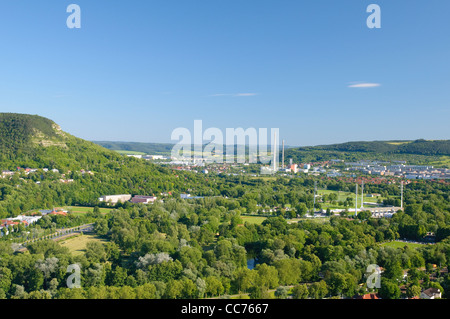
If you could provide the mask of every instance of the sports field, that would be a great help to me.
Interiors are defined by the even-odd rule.
[[[98,242],[105,243],[108,241],[96,235],[86,235],[84,234],[79,236],[70,238],[59,242],[61,246],[66,247],[68,248],[71,253],[75,256],[84,254],[85,252],[86,246],[88,242]]]

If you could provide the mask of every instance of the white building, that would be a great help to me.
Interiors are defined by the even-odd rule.
[[[132,197],[132,195],[130,194],[123,194],[121,195],[105,195],[100,197],[99,200],[100,202],[104,202],[115,205],[115,203],[116,205],[119,201],[123,203],[130,200]]]
[[[147,155],[143,156],[143,159],[150,160],[162,160],[167,159],[167,157],[160,155]]]
[[[34,223],[38,221],[43,216],[29,216],[19,215],[19,216],[12,218],[8,218],[5,220],[16,221],[23,222],[27,222],[29,225]]]

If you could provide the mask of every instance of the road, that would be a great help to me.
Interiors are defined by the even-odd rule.
[[[55,241],[59,241],[73,236],[75,234],[83,232],[84,233],[88,232],[92,232],[94,227],[94,223],[89,223],[91,224],[87,224],[66,229],[60,229],[58,230],[54,233],[50,235],[50,236],[52,236],[56,234],[56,236],[51,238],[51,240]],[[22,243],[21,242],[18,250],[21,251],[26,250],[26,247],[28,243],[30,243],[41,240],[45,237],[49,236],[49,235],[47,235],[36,239],[32,239]]]

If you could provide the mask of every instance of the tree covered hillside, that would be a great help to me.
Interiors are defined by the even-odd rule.
[[[62,131],[55,122],[39,116],[3,113],[0,117],[0,151],[0,171],[10,170],[16,174],[3,176],[0,180],[0,218],[15,216],[25,211],[36,209],[51,208],[58,205],[97,205],[99,196],[111,194],[131,194],[150,195],[162,192],[171,192],[175,195],[190,189],[200,194],[209,192],[213,181],[200,183],[197,176],[183,172],[176,172],[144,161],[126,157],[95,144],[75,137]],[[32,168],[34,172],[26,172],[22,168]]]
[[[0,168],[13,170],[19,167],[44,168],[66,170],[97,169],[103,165],[110,164],[111,161],[117,162],[123,160],[122,157],[95,144],[75,137],[67,133],[63,132],[57,124],[50,120],[36,115],[32,115],[8,113],[0,113]]]

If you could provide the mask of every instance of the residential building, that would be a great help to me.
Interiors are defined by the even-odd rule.
[[[434,288],[430,288],[423,291],[420,296],[421,299],[436,299],[441,298],[441,293],[440,289]]]

